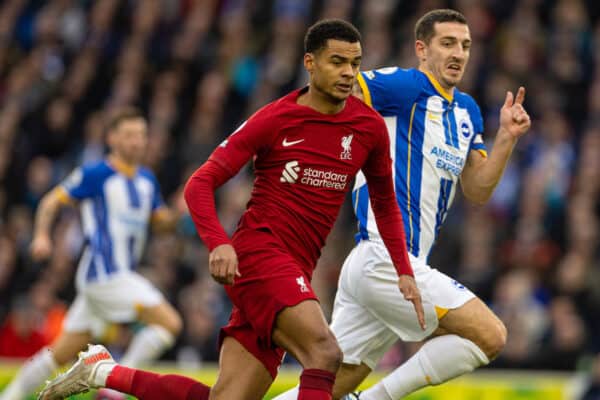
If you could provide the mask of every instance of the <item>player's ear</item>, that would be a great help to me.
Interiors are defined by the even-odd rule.
[[[112,129],[109,129],[106,133],[106,143],[111,149],[114,147],[116,140],[116,131],[113,127]]]
[[[427,57],[427,47],[426,43],[420,40],[416,40],[415,43],[415,52],[420,62],[422,62],[426,61]]]
[[[304,58],[304,66],[307,71],[307,72],[312,73],[314,69],[315,58],[314,60],[315,55],[312,53],[305,53]]]

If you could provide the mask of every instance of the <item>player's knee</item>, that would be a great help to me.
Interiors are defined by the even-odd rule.
[[[338,369],[341,364],[343,357],[342,352],[335,338],[331,332],[328,331],[313,338],[310,345],[306,347],[306,352],[303,356],[304,360],[300,360],[305,368],[314,368],[323,369],[334,372]]]
[[[225,393],[226,386],[219,381],[217,381],[210,389],[209,400],[214,400],[223,399],[226,392]]]
[[[168,310],[166,314],[165,318],[161,318],[160,325],[175,337],[179,335],[183,328],[183,322],[181,317],[179,313],[173,308],[169,306]]]
[[[479,345],[482,350],[491,361],[496,358],[503,349],[506,343],[507,337],[507,330],[503,322],[496,318],[492,323],[488,324],[487,332],[482,341]]]
[[[183,321],[179,313],[175,312],[174,312],[169,322],[169,326],[165,327],[173,334],[173,336],[177,337],[181,332],[183,328]]]
[[[327,348],[329,349],[328,360],[331,363],[333,371],[337,371],[341,365],[343,361],[343,354],[337,342],[332,335],[333,340],[328,343]]]

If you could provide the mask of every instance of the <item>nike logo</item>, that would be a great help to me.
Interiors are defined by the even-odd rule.
[[[291,146],[302,142],[306,139],[301,139],[293,141],[287,141],[287,137],[286,139],[285,137],[282,143],[283,146],[286,147]]]

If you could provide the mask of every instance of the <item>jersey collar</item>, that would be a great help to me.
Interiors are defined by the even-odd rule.
[[[424,70],[420,70],[427,76],[430,82],[442,97],[446,99],[449,103],[452,103],[453,99],[453,93],[451,93],[444,89],[438,81],[430,72]]]
[[[131,179],[135,175],[137,171],[137,166],[129,164],[121,160],[116,157],[109,156],[108,159],[109,164],[116,170]]]

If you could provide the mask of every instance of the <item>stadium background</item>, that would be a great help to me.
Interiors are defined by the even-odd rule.
[[[207,252],[197,238],[180,196],[186,178],[238,124],[259,107],[308,81],[302,69],[302,39],[307,27],[321,17],[338,17],[353,21],[363,33],[363,70],[386,65],[415,66],[412,29],[417,18],[429,9],[452,6],[466,14],[474,41],[469,67],[460,88],[476,97],[485,117],[488,146],[492,146],[500,107],[507,89],[527,86],[526,106],[533,119],[532,130],[519,143],[492,200],[484,207],[473,207],[458,197],[429,261],[470,287],[498,313],[509,329],[508,343],[493,369],[563,371],[566,375],[522,375],[533,388],[530,392],[509,375],[467,378],[468,387],[494,388],[493,382],[505,382],[515,393],[465,396],[461,398],[556,398],[535,389],[561,384],[577,371],[583,393],[589,381],[600,385],[600,262],[598,250],[598,216],[600,212],[600,9],[594,0],[362,0],[4,0],[0,2],[0,353],[0,386],[14,371],[12,357],[30,355],[56,335],[65,311],[74,294],[72,279],[82,242],[76,211],[64,210],[55,226],[55,252],[49,263],[35,264],[28,257],[33,215],[41,196],[78,164],[99,159],[103,154],[103,115],[127,103],[141,107],[148,117],[150,140],[145,162],[157,173],[166,201],[183,214],[177,233],[151,237],[140,271],[159,287],[182,313],[186,326],[174,349],[162,357],[171,367],[194,372],[216,360],[215,339],[219,327],[226,321],[230,306],[222,289],[207,276]],[[329,316],[340,266],[353,243],[355,225],[347,203],[320,259],[314,283]],[[223,187],[218,194],[218,209],[223,226],[231,233],[247,200],[252,181],[249,169]],[[114,326],[104,338],[117,355],[121,353],[136,326]],[[381,371],[392,368],[414,353],[415,345],[399,344],[381,361]],[[447,385],[446,395],[457,389]]]

